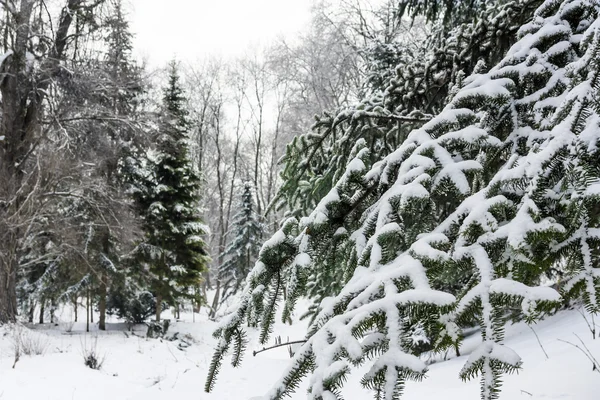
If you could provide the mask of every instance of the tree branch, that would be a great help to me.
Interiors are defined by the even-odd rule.
[[[307,340],[297,340],[295,341],[290,341],[285,343],[281,343],[268,347],[264,347],[260,350],[257,350],[253,351],[253,356],[255,356],[258,354],[272,349],[295,344],[303,344],[307,342]]]

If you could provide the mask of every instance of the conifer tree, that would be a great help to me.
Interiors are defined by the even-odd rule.
[[[174,306],[181,298],[191,298],[201,279],[201,274],[205,269],[208,261],[206,245],[202,237],[206,232],[206,228],[201,219],[198,205],[200,185],[200,178],[190,162],[188,149],[190,125],[186,108],[186,101],[181,85],[176,63],[172,62],[169,68],[168,84],[164,91],[162,113],[156,138],[156,149],[149,152],[145,166],[138,174],[138,185],[134,191],[134,195],[143,218],[145,238],[138,250],[147,261],[151,277],[151,288],[156,297],[156,319],[159,320],[163,301]]]
[[[233,216],[233,239],[228,245],[223,254],[224,263],[219,268],[218,278],[221,282],[222,292],[221,303],[240,291],[247,276],[254,265],[261,246],[260,241],[263,236],[263,227],[255,210],[256,208],[253,190],[253,184],[250,182],[245,182],[237,213]]]
[[[127,188],[135,177],[135,169],[143,157],[144,143],[140,117],[145,114],[141,108],[145,87],[142,77],[142,69],[133,58],[133,37],[120,0],[112,1],[111,13],[106,22],[107,35],[104,39],[107,49],[103,62],[105,73],[105,89],[107,93],[102,99],[103,106],[113,115],[115,122],[106,125],[106,131],[115,147],[113,157],[105,162],[106,178],[112,186],[121,189]],[[131,311],[119,307],[128,304],[137,304],[139,300],[138,292],[143,291],[144,279],[129,253],[130,246],[123,246],[120,240],[110,237],[104,239],[110,245],[106,246],[107,257],[119,263],[118,273],[109,275],[100,286],[100,303],[101,319],[107,308],[117,309],[121,315],[130,315]],[[115,298],[127,300],[115,303]],[[127,197],[122,192],[121,197]],[[105,233],[111,235],[110,231]]]
[[[362,385],[373,390],[377,399],[398,399],[408,379],[421,380],[427,370],[408,334],[420,326],[435,340],[436,351],[461,343],[461,328],[477,323],[481,328],[482,343],[472,352],[459,375],[464,380],[480,376],[482,400],[498,399],[502,374],[514,372],[523,366],[519,356],[503,344],[504,326],[510,316],[507,310],[516,310],[528,322],[535,321],[557,306],[562,297],[553,289],[542,285],[542,278],[557,268],[564,274],[563,300],[582,298],[590,312],[597,312],[600,281],[597,265],[599,181],[599,99],[600,3],[586,0],[546,0],[535,12],[531,21],[520,27],[516,42],[503,59],[488,70],[483,64],[461,82],[448,105],[432,120],[409,133],[401,145],[384,159],[373,162],[367,141],[359,141],[352,151],[353,157],[343,173],[306,219],[289,219],[275,235],[264,244],[244,291],[238,309],[224,320],[215,334],[219,339],[205,388],[210,391],[224,355],[233,347],[232,365],[239,365],[246,343],[243,322],[261,326],[260,343],[268,341],[284,284],[288,289],[283,318],[293,311],[295,299],[307,294],[307,284],[326,266],[324,253],[339,234],[346,238],[350,251],[337,253],[350,278],[336,296],[322,299],[303,346],[297,350],[291,363],[267,397],[278,400],[295,390],[302,377],[310,375],[309,399],[341,398],[341,389],[352,367],[369,361],[371,367],[362,378]],[[441,284],[442,277],[457,271],[469,280],[458,286]]]
[[[117,114],[124,115],[132,114],[140,102],[140,96],[143,92],[143,88],[141,76],[142,70],[134,60],[132,55],[133,47],[133,35],[130,30],[129,24],[123,11],[122,0],[114,0],[111,14],[106,22],[108,32],[105,39],[107,50],[105,61],[107,68],[108,77],[110,82],[109,90],[109,94],[106,98],[109,104]],[[128,126],[122,126],[121,129],[126,129]],[[132,138],[126,136],[123,140]]]

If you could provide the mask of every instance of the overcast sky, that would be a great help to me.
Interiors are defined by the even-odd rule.
[[[175,56],[179,61],[194,61],[210,54],[219,55],[223,57],[232,57],[243,54],[248,47],[263,44],[281,34],[292,35],[308,23],[311,0],[129,0],[131,9],[129,16],[132,31],[136,36],[134,44],[138,55],[147,59],[152,66],[163,65]]]

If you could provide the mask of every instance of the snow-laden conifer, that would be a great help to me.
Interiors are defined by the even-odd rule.
[[[244,182],[240,201],[239,201],[237,213],[233,216],[232,229],[233,238],[223,253],[224,263],[219,267],[218,278],[221,282],[223,290],[221,300],[224,301],[239,292],[243,287],[244,282],[255,262],[261,247],[260,241],[263,236],[263,227],[256,212],[256,208],[253,190],[253,186],[251,182]]]
[[[157,299],[156,304],[157,319],[160,318],[162,300],[174,306],[180,299],[193,296],[192,288],[197,287],[208,260],[206,246],[203,237],[207,230],[200,217],[199,203],[200,178],[192,166],[188,153],[190,124],[187,117],[186,102],[179,78],[176,63],[170,65],[168,84],[164,91],[162,116],[156,136],[157,148],[150,150],[144,166],[137,171],[136,187],[133,191],[137,205],[143,218],[143,226],[145,233],[145,239],[138,247],[138,252],[149,268],[151,288]]]

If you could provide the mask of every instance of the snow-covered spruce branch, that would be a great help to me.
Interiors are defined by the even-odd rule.
[[[598,111],[588,99],[598,99],[597,61],[600,5],[597,1],[566,0],[543,2],[531,22],[520,28],[518,41],[499,64],[488,71],[468,77],[443,112],[410,135],[397,150],[368,169],[361,158],[350,161],[347,171],[355,176],[352,187],[344,175],[306,220],[289,222],[262,250],[277,262],[259,262],[251,274],[239,308],[215,333],[220,339],[206,386],[211,390],[222,357],[243,333],[242,325],[251,310],[252,323],[263,322],[263,333],[272,326],[274,306],[263,307],[265,299],[277,299],[278,280],[283,278],[299,297],[306,278],[320,268],[320,243],[330,241],[344,226],[352,251],[337,262],[354,272],[337,296],[323,300],[303,345],[268,397],[276,400],[295,390],[300,380],[309,374],[309,399],[338,398],[344,381],[354,366],[369,362],[370,369],[361,382],[383,399],[398,399],[406,379],[421,379],[427,369],[406,337],[411,329],[421,325],[435,341],[435,350],[461,341],[461,327],[480,324],[484,342],[472,353],[460,374],[466,380],[480,374],[482,400],[498,399],[501,375],[521,368],[520,356],[502,345],[504,325],[514,312],[533,322],[551,310],[561,298],[555,290],[539,285],[544,275],[566,258],[565,274],[580,283],[567,286],[564,296],[582,296],[592,311],[596,309],[600,283],[596,271],[597,230],[600,223],[596,210],[600,202],[598,167]],[[374,183],[377,188],[356,217],[357,223],[339,224],[338,206],[364,193],[364,182]],[[238,362],[240,345],[234,345],[234,363]],[[450,273],[455,280],[445,281]]]

